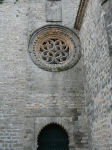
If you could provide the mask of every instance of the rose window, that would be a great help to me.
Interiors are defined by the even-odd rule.
[[[32,60],[38,67],[47,71],[60,71],[67,70],[71,68],[76,65],[80,58],[80,42],[78,37],[76,33],[65,27],[58,25],[47,25],[35,31],[32,35],[29,42],[29,53]]]
[[[59,64],[63,63],[67,61],[69,57],[69,48],[68,44],[63,41],[56,39],[51,39],[49,40],[48,40],[42,43],[42,44],[40,48],[40,55],[42,59],[46,62],[50,64]]]

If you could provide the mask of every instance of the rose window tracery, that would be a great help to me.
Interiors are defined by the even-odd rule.
[[[65,27],[58,25],[47,25],[35,31],[32,35],[29,42],[29,50],[28,48],[29,54],[33,62],[39,67],[47,71],[60,71],[67,70],[71,68],[75,65],[76,65],[80,58],[80,42],[78,37],[76,33]]]
[[[67,61],[69,57],[69,48],[68,44],[61,40],[55,39],[52,39],[48,40],[42,43],[40,49],[40,55],[42,59],[46,62],[50,64],[59,64],[63,63]]]

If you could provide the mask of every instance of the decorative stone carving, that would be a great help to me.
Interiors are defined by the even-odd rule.
[[[36,65],[45,70],[50,71],[61,71],[66,70],[76,65],[80,58],[80,42],[78,37],[76,33],[65,27],[58,25],[47,25],[35,31],[32,35],[29,42],[29,53],[32,60]]]
[[[67,41],[63,41],[60,39],[61,40],[57,39],[50,39],[48,38],[47,40],[43,41],[44,42],[40,45],[40,49],[39,49],[41,57],[46,63],[51,64],[60,64],[64,63],[68,60],[70,51],[70,49],[67,43],[65,42]]]
[[[47,21],[52,21],[50,22],[55,21],[62,21],[62,10],[61,1],[60,0],[56,1],[56,0],[51,1],[53,0],[48,0],[47,3]]]
[[[37,140],[40,133],[42,129],[46,126],[50,124],[57,124],[61,126],[65,131],[66,132],[67,132],[69,139],[68,138],[69,142],[69,146],[71,147],[72,145],[72,148],[75,144],[74,136],[74,132],[73,122],[69,121],[73,119],[72,117],[60,117],[62,118],[58,117],[43,117],[39,118],[37,117],[34,122],[35,126],[34,131],[35,129],[34,133],[35,131],[34,143],[35,147],[38,147],[38,142]],[[69,127],[66,121],[68,120],[69,122]],[[72,132],[72,130],[69,129],[73,129],[73,130]],[[30,142],[29,140],[28,142]]]

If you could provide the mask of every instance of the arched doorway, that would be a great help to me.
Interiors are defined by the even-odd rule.
[[[42,129],[38,137],[38,144],[39,146],[37,150],[69,150],[69,145],[68,136],[65,130],[60,126],[56,124],[50,124],[48,125]]]

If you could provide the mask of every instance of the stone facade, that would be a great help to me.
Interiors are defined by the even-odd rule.
[[[35,150],[39,147],[38,142],[38,135],[44,127],[50,124],[57,124],[63,128],[67,132],[69,139],[69,150],[112,150],[112,58],[111,60],[112,34],[112,4],[111,0],[66,0],[4,0],[2,4],[0,4],[0,53],[0,97],[1,101],[0,106],[0,150]],[[33,33],[44,26],[48,26],[55,25],[62,27],[69,28],[70,33],[76,33],[80,39],[81,45],[81,57],[73,67],[65,69],[64,71],[60,70],[56,72],[50,72],[40,68],[33,63],[28,51],[28,45]],[[79,27],[77,32],[74,28],[75,20],[77,20],[77,24]],[[79,17],[80,23],[76,17],[78,12],[80,13]],[[80,4],[84,2],[89,5],[84,6]]]
[[[109,54],[111,58],[112,56],[112,37],[111,39],[112,35],[112,1],[111,0],[103,1],[105,0],[101,1],[102,8],[104,11],[105,26],[106,26],[107,35],[109,48]]]
[[[0,74],[1,76],[0,81],[1,85],[0,90],[1,99],[0,112],[0,150],[37,150],[38,145],[37,141],[39,133],[43,127],[51,123],[56,123],[62,126],[67,132],[69,136],[69,148],[77,150],[88,150],[87,138],[87,121],[85,107],[84,89],[83,78],[84,74],[82,65],[83,61],[82,57],[77,64],[73,68],[66,71],[55,72],[51,72],[45,71],[34,64],[31,59],[28,53],[28,43],[31,36],[34,31],[46,25],[51,24],[56,24],[64,26],[74,30],[74,24],[80,0],[72,1],[74,0],[61,0],[62,18],[63,19],[58,22],[55,20],[51,22],[46,22],[47,14],[47,0],[4,0],[2,5],[0,5],[0,49],[1,53],[0,58],[1,65],[0,66]]]
[[[112,115],[112,83],[111,60],[109,54],[110,40],[111,32],[108,32],[109,27],[111,31],[111,29],[112,17],[110,20],[106,15],[104,9],[104,5],[106,6],[108,2],[106,1],[102,5],[102,2],[97,0],[90,0],[88,4],[88,7],[86,11],[85,18],[84,16],[82,27],[80,31],[80,35],[81,41],[83,44],[83,49],[82,54],[84,58],[85,78],[85,91],[86,105],[88,120],[88,137],[89,149],[92,150],[111,150],[112,148],[112,123],[111,119]],[[106,8],[109,15],[111,15],[110,10]],[[105,21],[105,17],[107,21],[106,23]]]

